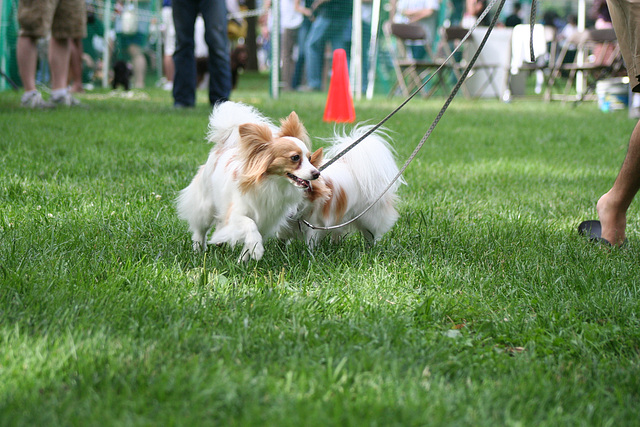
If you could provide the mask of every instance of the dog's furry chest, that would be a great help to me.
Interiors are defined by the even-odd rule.
[[[232,216],[236,215],[246,216],[254,221],[260,233],[266,236],[275,234],[283,225],[286,221],[286,214],[303,200],[303,192],[291,184],[288,179],[281,176],[265,176],[261,181],[245,191],[241,191],[239,183],[243,172],[243,163],[239,161],[234,150],[218,152],[212,156],[209,165],[211,166],[209,184],[210,194],[215,201],[218,226],[227,224]]]
[[[283,226],[286,221],[286,214],[302,201],[302,191],[296,188],[283,178],[279,177],[267,177],[260,185],[253,189],[249,190],[239,202],[245,204],[244,209],[244,214],[253,219],[261,233],[265,235],[273,235]]]

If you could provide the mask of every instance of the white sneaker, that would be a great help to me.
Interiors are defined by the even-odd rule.
[[[35,92],[28,95],[23,95],[21,102],[21,106],[25,108],[36,109],[46,109],[55,108],[55,105],[51,102],[45,101],[42,97],[41,92]]]
[[[83,105],[77,98],[73,97],[70,93],[65,93],[67,94],[57,97],[53,97],[50,99],[51,103],[55,106],[60,106],[75,107]]]

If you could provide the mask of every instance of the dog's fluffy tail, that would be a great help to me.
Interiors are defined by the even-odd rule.
[[[238,128],[240,125],[248,123],[268,124],[274,132],[277,128],[270,120],[265,117],[255,108],[249,105],[235,102],[227,101],[216,105],[213,110],[210,116],[207,138],[210,143],[227,146],[232,146],[236,145],[239,139]]]
[[[399,170],[395,162],[395,152],[390,143],[390,138],[385,128],[380,128],[367,137],[337,161],[344,163],[351,171],[351,175],[358,181],[360,189],[365,192],[365,196],[369,198],[377,197],[381,192],[392,180],[398,174]],[[326,158],[330,159],[334,157],[371,129],[374,125],[361,125],[355,127],[348,135],[344,130],[340,131],[336,130],[334,134],[333,142],[326,154]],[[406,183],[401,176],[390,189],[391,194],[395,193],[400,185]]]

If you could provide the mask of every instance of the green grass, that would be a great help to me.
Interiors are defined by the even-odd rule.
[[[181,425],[404,425],[525,425],[638,425],[640,418],[640,236],[638,204],[629,211],[628,249],[608,251],[585,243],[575,232],[578,222],[595,217],[595,202],[611,185],[624,156],[633,123],[624,112],[602,114],[592,102],[576,106],[519,99],[508,105],[497,101],[456,99],[406,174],[408,185],[401,188],[400,220],[378,245],[369,249],[358,235],[336,245],[325,242],[311,253],[299,241],[288,245],[269,239],[262,261],[236,264],[240,249],[212,248],[205,254],[193,253],[186,225],[177,219],[172,201],[205,159],[210,148],[204,141],[209,110],[204,92],[195,111],[173,111],[168,93],[149,89],[148,97],[128,99],[86,94],[87,110],[27,111],[19,107],[19,93],[0,93],[0,426]],[[252,103],[270,117],[279,118],[296,109],[319,147],[335,125],[322,122],[326,94],[283,94],[279,100],[269,99],[266,79],[246,74],[232,99]],[[413,149],[441,107],[442,99],[415,100],[388,122],[401,163]],[[377,122],[400,103],[401,99],[356,102],[357,120]]]

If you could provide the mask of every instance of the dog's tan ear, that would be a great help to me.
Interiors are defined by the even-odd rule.
[[[239,182],[240,188],[242,192],[246,192],[251,186],[260,182],[264,176],[271,162],[271,150],[268,149],[271,145],[273,138],[272,132],[268,125],[248,123],[239,126],[238,130],[240,135],[239,148],[239,153],[244,163],[244,167]]]
[[[310,162],[313,166],[317,168],[321,166],[323,159],[323,148],[321,147],[313,153],[310,158]]]
[[[311,142],[308,134],[306,129],[295,112],[291,112],[291,114],[285,119],[281,119],[280,136],[282,137],[287,136],[291,136],[299,139],[304,142],[308,149],[311,150]]]
[[[273,139],[272,130],[265,124],[248,123],[240,125],[238,129],[240,136],[240,140],[241,148],[256,144],[260,145],[261,144],[270,143]]]

